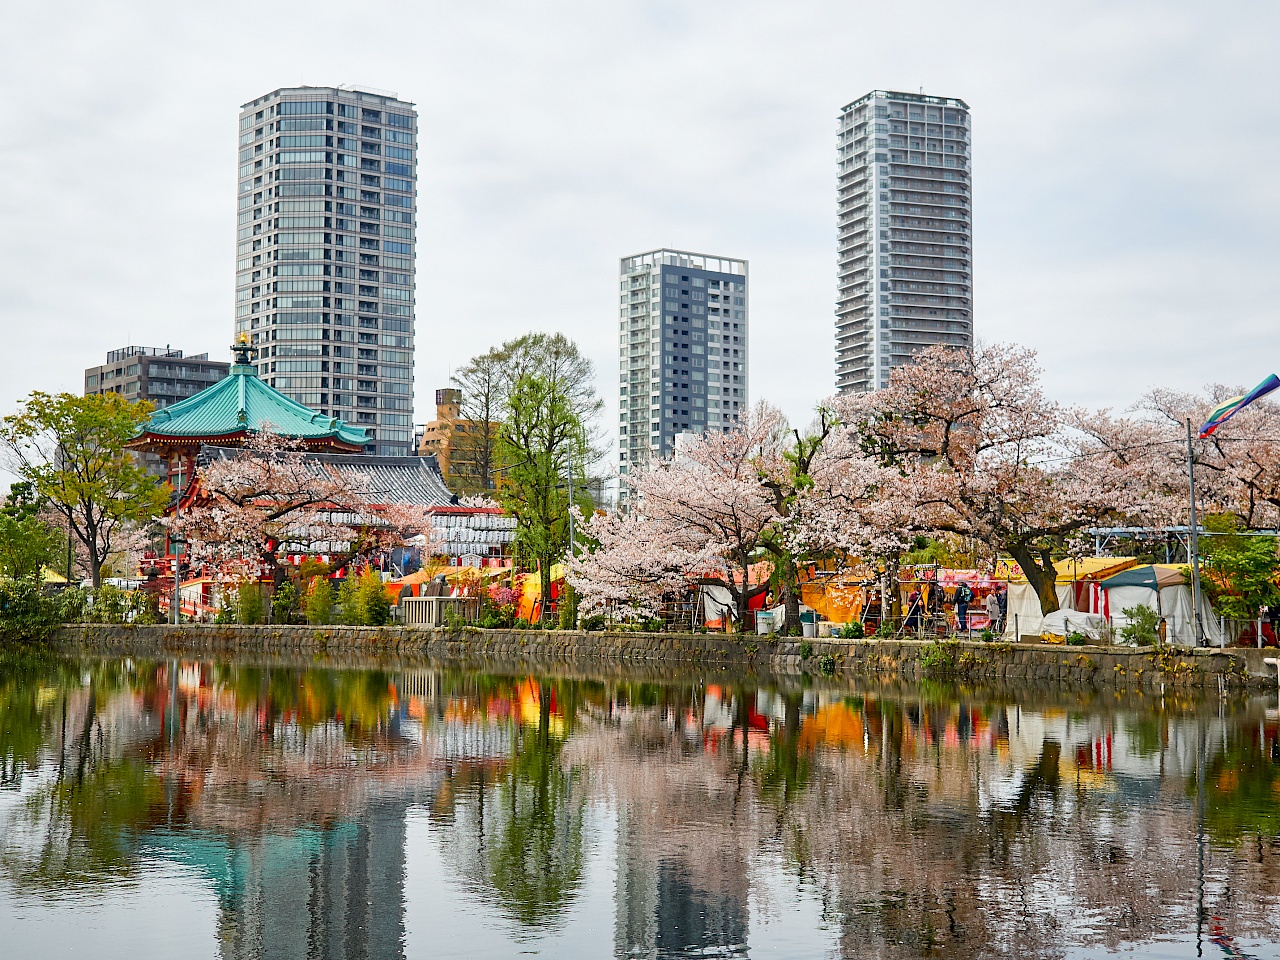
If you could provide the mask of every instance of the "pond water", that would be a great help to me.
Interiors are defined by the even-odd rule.
[[[876,687],[713,675],[558,676],[422,665],[371,670],[188,660],[65,660],[0,659],[0,957],[391,960],[395,958],[917,957],[1280,956],[1280,763],[1275,698],[1188,702],[1169,697],[1007,690],[996,694],[944,686]]]

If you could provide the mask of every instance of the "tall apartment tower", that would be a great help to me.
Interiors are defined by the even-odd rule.
[[[730,430],[748,407],[748,262],[669,249],[661,249],[620,259],[619,471],[623,474],[652,455],[665,456],[673,453],[678,434]]]
[[[838,274],[836,382],[839,392],[865,392],[887,387],[891,369],[907,364],[915,353],[937,343],[972,348],[972,287],[970,125],[968,106],[959,99],[875,90],[844,107],[838,123]]]
[[[247,332],[256,347],[259,376],[283,393],[321,413],[366,427],[373,440],[367,452],[383,455],[409,455],[412,449],[417,115],[414,105],[389,94],[350,86],[310,87],[279,88],[244,105],[240,111],[235,332]]]

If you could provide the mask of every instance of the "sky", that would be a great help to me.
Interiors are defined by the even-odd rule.
[[[595,361],[608,427],[616,423],[617,259],[663,246],[749,260],[752,399],[768,399],[799,424],[834,387],[836,120],[842,106],[877,87],[962,98],[972,109],[976,334],[986,341],[1014,341],[1037,349],[1048,393],[1066,403],[1125,408],[1155,385],[1195,390],[1209,383],[1252,385],[1280,366],[1280,299],[1274,290],[1279,247],[1280,6],[1267,3],[933,3],[545,0],[530,2],[70,3],[8,4],[0,62],[0,414],[34,389],[81,391],[83,370],[123,345],[166,346],[227,359],[232,338],[238,107],[278,86],[356,84],[397,92],[420,110],[416,422],[432,419],[434,391],[468,358],[528,330],[564,331]]]

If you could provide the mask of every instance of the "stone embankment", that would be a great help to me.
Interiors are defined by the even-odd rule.
[[[1249,649],[1157,650],[1145,648],[900,640],[817,640],[714,634],[589,633],[578,631],[435,629],[416,627],[361,627],[168,625],[146,626],[85,624],[66,626],[57,636],[56,645],[66,653],[134,656],[334,658],[351,661],[425,660],[525,668],[568,666],[578,669],[678,666],[687,669],[709,668],[786,675],[810,674],[874,677],[883,680],[951,679],[991,684],[1009,681],[1116,687],[1173,685],[1216,688],[1277,685],[1275,668],[1263,662],[1267,651]]]

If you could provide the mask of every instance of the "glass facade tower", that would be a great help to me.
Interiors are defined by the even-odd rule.
[[[914,353],[937,343],[972,349],[972,273],[969,109],[960,99],[875,90],[842,108],[838,132],[838,274],[836,383],[840,392],[866,392],[886,387],[892,369],[910,362]]]
[[[368,428],[373,441],[367,451],[381,455],[409,455],[412,451],[417,113],[413,105],[384,92],[342,86],[280,88],[242,106],[240,114],[236,266],[235,332],[246,332],[256,348],[259,377],[285,394],[319,412]]]
[[[623,474],[652,455],[667,456],[674,452],[677,435],[731,429],[748,406],[748,262],[669,249],[662,249],[620,259],[619,470]]]

